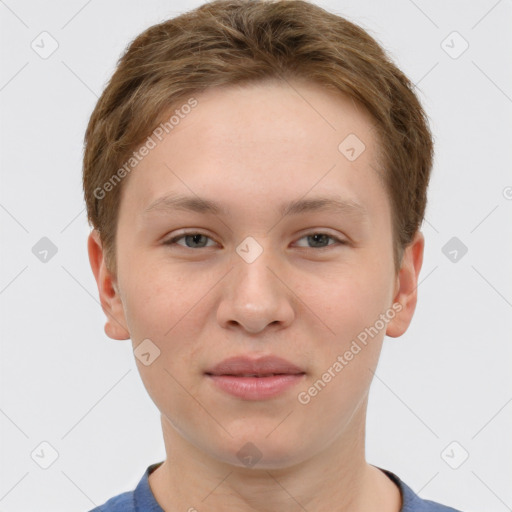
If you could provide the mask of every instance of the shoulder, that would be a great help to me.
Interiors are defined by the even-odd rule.
[[[396,483],[400,490],[402,497],[402,507],[400,512],[461,512],[463,511],[429,500],[425,500],[421,498],[406,484],[395,474],[388,470],[378,468],[386,473],[387,476]]]
[[[417,505],[415,508],[407,509],[407,512],[423,512],[463,512],[453,508],[439,503],[428,500],[423,500],[420,498],[418,498]],[[402,512],[406,512],[405,510]]]
[[[149,475],[164,462],[162,461],[148,466],[142,477],[134,490],[128,491],[111,498],[103,504],[89,511],[90,512],[163,512],[153,495],[149,484]]]
[[[135,506],[134,497],[134,491],[128,491],[111,498],[103,504],[89,511],[90,512],[131,512],[136,510]]]

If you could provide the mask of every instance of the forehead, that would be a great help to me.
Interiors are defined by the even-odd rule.
[[[352,140],[365,145],[369,153],[374,153],[374,120],[362,106],[352,98],[340,92],[306,80],[292,80],[268,79],[252,83],[210,88],[197,97],[198,106],[189,116],[185,116],[172,132],[177,137],[191,135],[184,132],[194,126],[194,136],[199,143],[211,150],[220,145],[224,148],[228,142],[243,144],[246,148],[252,144],[252,149],[260,149],[284,156],[287,150],[300,151],[303,155],[312,151],[317,158],[320,151],[339,150],[338,144],[347,136],[352,134]]]
[[[283,199],[295,200],[310,193],[315,196],[335,193],[354,203],[375,202],[375,193],[382,195],[378,165],[376,160],[377,144],[372,118],[361,106],[345,95],[308,81],[269,80],[249,84],[211,88],[195,96],[198,105],[187,114],[181,114],[178,122],[160,140],[154,137],[156,145],[142,160],[130,177],[128,186],[131,204],[139,210],[145,210],[166,192],[225,199],[243,208],[248,202],[283,203]],[[176,112],[177,105],[163,117],[163,122]]]

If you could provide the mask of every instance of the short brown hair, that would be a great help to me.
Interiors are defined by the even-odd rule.
[[[399,269],[404,248],[411,242],[423,219],[427,200],[427,190],[433,158],[433,142],[425,114],[410,81],[392,62],[378,43],[363,29],[341,17],[303,0],[216,0],[149,28],[133,40],[117,63],[117,68],[97,103],[88,124],[84,140],[83,185],[89,223],[99,231],[108,268],[115,273],[115,245],[117,221],[123,182],[111,187],[107,195],[102,188],[119,168],[161,121],[163,114],[180,102],[211,87],[252,82],[275,78],[307,79],[320,85],[344,93],[366,108],[374,120],[379,142],[379,165],[385,170],[384,181],[392,209],[395,270]]]

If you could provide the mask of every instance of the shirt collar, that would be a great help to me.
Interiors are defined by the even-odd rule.
[[[134,492],[135,512],[164,512],[156,500],[149,485],[149,475],[161,465],[165,462],[163,461],[149,465],[137,486]],[[399,512],[413,512],[417,510],[422,501],[414,492],[411,488],[406,485],[396,474],[388,470],[375,466],[386,474],[398,487],[400,491],[402,499],[402,506]]]

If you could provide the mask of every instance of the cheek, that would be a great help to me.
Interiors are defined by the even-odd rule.
[[[197,370],[196,353],[199,347],[194,341],[200,339],[201,320],[198,316],[201,311],[197,304],[202,294],[198,288],[191,287],[178,279],[172,279],[172,285],[160,275],[160,279],[145,280],[137,286],[135,282],[125,291],[130,294],[125,307],[136,358],[137,367],[146,390],[158,408],[176,421],[187,412],[194,403],[189,397],[196,394],[198,382],[195,374]],[[145,339],[151,340],[158,355],[150,365],[146,365],[137,356],[137,346]]]
[[[149,368],[136,361],[144,383],[155,391],[167,386],[167,395],[169,382],[176,385],[169,373],[181,382],[191,381],[191,371],[195,369],[194,365],[199,348],[199,341],[205,337],[201,335],[206,319],[209,297],[204,295],[214,285],[201,272],[187,273],[166,270],[163,265],[146,266],[145,272],[133,273],[123,289],[126,319],[131,335],[134,351],[143,340],[150,339],[160,351],[158,357]]]
[[[335,280],[335,285],[330,284],[328,288],[324,287],[321,294],[316,295],[317,303],[316,308],[320,313],[325,324],[329,326],[315,342],[314,353],[311,354],[315,370],[308,381],[307,385],[298,390],[305,393],[298,401],[313,417],[321,417],[327,431],[329,425],[338,424],[339,428],[343,428],[368,392],[379,357],[385,332],[381,325],[382,321],[376,326],[381,314],[386,310],[386,294],[382,286],[367,274],[352,273],[349,277]]]
[[[379,272],[370,272],[367,265],[360,271],[355,269],[343,276],[331,279],[328,284],[320,288],[314,296],[315,310],[329,329],[323,329],[321,338],[316,341],[317,355],[312,358],[316,361],[317,374],[313,377],[329,382],[326,387],[330,389],[324,394],[324,398],[336,402],[343,408],[342,402],[351,401],[351,397],[357,399],[369,384],[373,375],[370,370],[376,368],[387,324],[381,317],[389,307],[388,299],[390,295],[389,287],[392,280]]]
[[[142,339],[147,338],[164,339],[171,336],[182,321],[186,322],[188,314],[193,312],[194,305],[199,301],[201,294],[201,288],[194,278],[194,274],[188,274],[167,268],[162,264],[149,264],[143,261],[131,265],[138,270],[125,273],[126,279],[122,284],[124,309],[132,338]]]
[[[379,316],[389,305],[390,290],[393,283],[391,275],[386,275],[379,260],[358,266],[342,270],[338,273],[332,275],[319,286],[319,282],[314,283],[310,282],[304,289],[304,295],[311,303],[315,304],[315,310],[325,321],[335,336],[345,340],[351,337],[355,337],[363,329],[374,323]],[[312,290],[316,290],[313,294]]]

